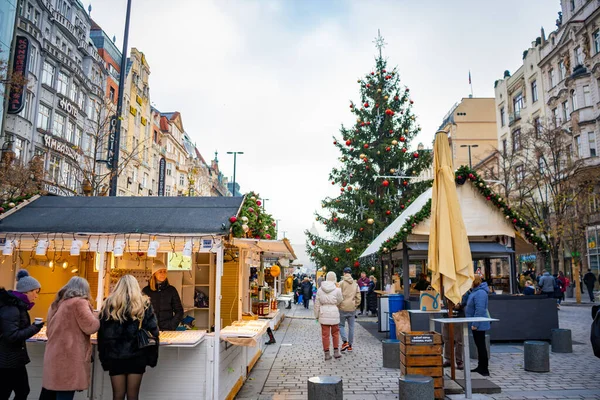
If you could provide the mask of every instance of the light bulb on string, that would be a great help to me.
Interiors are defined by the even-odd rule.
[[[54,266],[54,262],[51,260],[50,259],[48,266],[49,268],[53,268]]]
[[[74,273],[78,273],[78,268],[73,268],[71,271],[71,273],[76,274]]]
[[[67,269],[68,265],[68,264],[65,260],[62,265],[63,269]]]

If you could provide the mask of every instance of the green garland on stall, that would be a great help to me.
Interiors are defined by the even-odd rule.
[[[34,193],[30,194],[13,198],[4,200],[0,205],[0,215],[8,211],[22,203],[27,201],[33,197],[39,194],[40,193]]]
[[[538,251],[547,251],[549,247],[545,240],[540,236],[536,234],[534,230],[526,220],[515,211],[511,209],[501,197],[492,191],[483,179],[473,170],[466,166],[462,166],[455,172],[455,179],[458,184],[464,184],[467,180],[471,182],[476,189],[481,194],[504,214],[506,219],[512,223],[515,229],[524,232],[526,241],[536,246]],[[402,242],[412,233],[412,229],[418,224],[431,216],[431,200],[430,198],[420,211],[409,217],[396,234],[392,237],[388,239],[380,246],[379,253],[387,253],[390,249],[395,247]]]
[[[231,231],[236,238],[248,238],[276,240],[276,224],[272,215],[265,212],[259,194],[252,191],[245,195],[244,201],[238,215],[230,217]]]

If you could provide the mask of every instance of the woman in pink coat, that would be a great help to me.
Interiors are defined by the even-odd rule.
[[[47,321],[47,332],[48,340],[44,356],[43,369],[43,388],[57,393],[56,400],[72,400],[76,391],[82,391],[88,389],[90,382],[92,347],[90,341],[90,335],[99,331],[100,321],[92,309],[90,302],[91,298],[89,283],[82,277],[73,277],[58,293],[48,312]]]

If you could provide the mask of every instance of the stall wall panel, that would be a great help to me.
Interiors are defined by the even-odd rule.
[[[225,399],[230,393],[240,378],[245,380],[246,376],[246,366],[245,347],[232,345],[227,342],[221,341],[220,346],[219,391],[219,400]]]
[[[228,262],[223,264],[222,289],[221,312],[222,325],[223,327],[231,325],[232,321],[237,321],[241,319],[241,297],[239,281],[239,263],[237,262]]]

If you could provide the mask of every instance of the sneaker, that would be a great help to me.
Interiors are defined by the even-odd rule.
[[[324,360],[325,358],[325,361],[331,360],[332,358],[332,357],[329,351],[325,351],[324,354],[325,352]]]
[[[350,347],[349,343],[346,341],[344,342],[343,343],[341,348],[341,352],[345,352],[348,348],[349,347]]]
[[[334,349],[334,353],[333,357],[337,359],[342,357],[342,355],[341,355],[339,350],[336,348]]]
[[[353,350],[352,345],[348,345],[347,349],[345,349],[349,352],[352,352]]]
[[[464,363],[460,362],[457,362],[456,367],[457,370],[464,370]]]
[[[446,361],[448,360],[444,361],[443,366],[445,368],[450,367],[451,365],[450,361]]]

